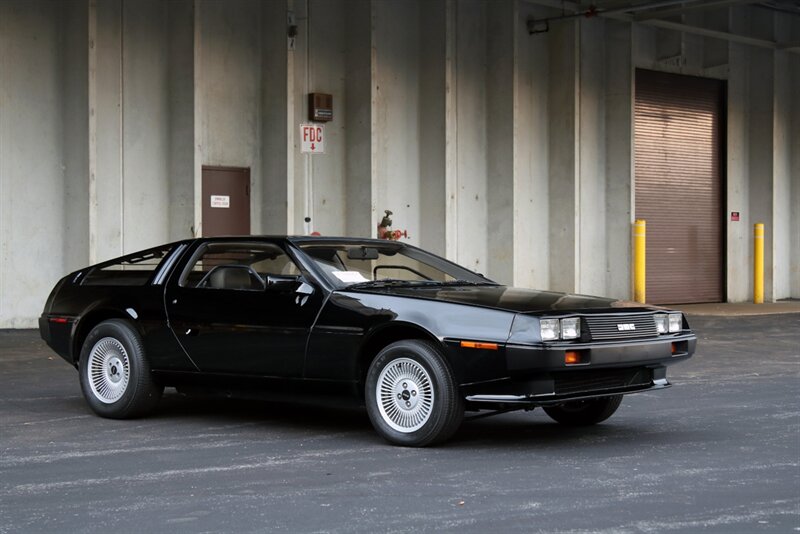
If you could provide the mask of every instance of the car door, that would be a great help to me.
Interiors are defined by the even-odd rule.
[[[281,377],[302,377],[307,338],[322,303],[322,292],[300,276],[300,270],[277,243],[261,241],[227,241],[213,240],[200,245],[183,268],[176,271],[168,282],[165,294],[165,304],[171,329],[197,367],[204,372],[229,373]]]

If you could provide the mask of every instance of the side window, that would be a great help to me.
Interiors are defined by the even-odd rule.
[[[163,260],[172,249],[172,245],[168,245],[134,253],[108,262],[100,265],[91,270],[84,278],[81,284],[86,285],[113,286],[141,286],[146,284],[151,278]]]
[[[181,278],[180,285],[184,287],[218,289],[260,291],[265,289],[271,277],[298,277],[300,272],[285,252],[275,245],[259,243],[210,243],[198,252]]]

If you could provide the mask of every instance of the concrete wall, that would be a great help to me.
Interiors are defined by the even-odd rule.
[[[64,151],[65,123],[65,108],[63,85],[66,72],[62,65],[66,60],[64,33],[60,24],[63,11],[74,6],[57,6],[45,1],[0,2],[0,325],[8,327],[30,326],[33,318],[41,312],[46,291],[63,273],[65,262],[63,227],[66,220]],[[70,197],[74,196],[74,187],[70,187]]]
[[[251,174],[251,230],[256,233],[320,233],[373,236],[384,209],[392,209],[395,228],[408,230],[409,240],[499,280],[519,285],[631,297],[630,227],[633,215],[633,81],[636,67],[728,80],[726,210],[741,212],[741,222],[727,221],[727,294],[730,301],[748,300],[752,294],[752,223],[767,223],[767,299],[800,297],[800,107],[794,100],[800,86],[800,55],[790,51],[776,51],[603,18],[555,22],[546,34],[528,35],[526,18],[557,15],[561,11],[521,0],[70,0],[0,1],[0,327],[32,325],[53,282],[67,271],[137,249],[202,232],[199,203],[202,165],[249,167]],[[799,17],[779,16],[765,9],[741,7],[688,14],[684,22],[786,43],[800,40]],[[308,121],[307,93],[318,91],[334,95],[334,120],[326,125],[326,153],[314,156],[300,153],[298,124]],[[291,23],[299,30],[291,43],[286,32]]]
[[[167,111],[169,123],[168,130],[168,165],[167,180],[169,191],[168,217],[169,221],[169,241],[186,238],[193,234],[194,220],[194,157],[195,153],[194,142],[194,6],[193,0],[171,0],[167,5],[167,39],[168,61],[167,75],[168,93]]]
[[[250,169],[251,191],[251,232],[261,233],[262,188],[261,173],[261,60],[260,3],[256,0],[239,0],[233,9],[224,2],[196,2],[195,7],[195,109],[199,138],[196,145],[195,165],[242,167]],[[195,195],[200,194],[202,183],[201,169],[195,168]],[[196,220],[200,219],[196,212]]]
[[[790,295],[795,298],[800,298],[800,105],[794,97],[792,101],[790,153],[791,157],[791,183],[790,238],[791,242],[789,270],[790,276]],[[791,70],[791,76],[788,81],[795,92],[800,85],[800,56],[796,55],[790,58]],[[792,40],[800,40],[800,29],[796,24],[792,31]]]

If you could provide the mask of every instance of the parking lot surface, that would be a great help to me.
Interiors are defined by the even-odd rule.
[[[105,420],[92,415],[80,395],[77,372],[52,352],[38,338],[36,331],[0,331],[0,532],[398,532],[421,531],[503,532],[800,532],[800,314],[755,317],[690,317],[699,339],[698,352],[690,361],[670,369],[671,390],[626,396],[620,409],[609,421],[591,428],[569,429],[552,422],[541,410],[512,413],[465,423],[451,442],[435,448],[409,449],[386,445],[373,431],[364,412],[233,400],[190,399],[168,390],[158,412],[149,418],[129,421]]]

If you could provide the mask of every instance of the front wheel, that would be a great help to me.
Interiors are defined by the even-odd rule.
[[[163,387],[155,383],[152,377],[139,334],[126,320],[112,319],[100,323],[91,330],[85,340],[80,354],[79,371],[81,388],[85,399],[93,411],[103,417],[120,419],[141,416],[155,408],[163,392]]]
[[[572,426],[586,426],[596,424],[604,421],[614,414],[621,404],[623,395],[616,395],[594,399],[580,400],[568,402],[561,405],[544,407],[544,411],[553,419],[562,424]]]
[[[441,351],[430,342],[418,340],[407,340],[393,343],[382,350],[371,364],[367,375],[365,394],[367,410],[372,425],[381,436],[391,443],[404,446],[420,447],[446,441],[458,428],[463,418],[464,408],[457,383]]]

